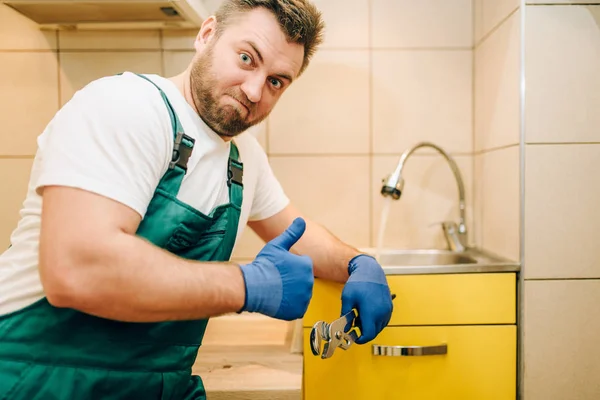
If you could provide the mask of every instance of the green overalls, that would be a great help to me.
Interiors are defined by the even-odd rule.
[[[0,400],[24,399],[28,400],[69,399],[131,399],[206,399],[205,390],[200,377],[190,374],[208,322],[203,320],[150,323],[128,323],[100,318],[71,309],[54,308],[45,298],[25,308],[0,318]],[[207,216],[176,198],[187,168],[187,163],[195,141],[185,135],[176,113],[161,89],[157,86],[170,113],[175,143],[172,162],[160,181],[137,232],[138,235],[179,256],[200,261],[229,261],[236,236],[242,201],[242,165],[239,161],[237,148],[232,141],[228,165],[229,204],[217,207]]]

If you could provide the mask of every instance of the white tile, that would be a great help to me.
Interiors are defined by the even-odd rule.
[[[297,206],[307,217],[321,224],[342,240],[347,242],[356,247],[369,247],[369,224],[370,220],[369,209],[370,186],[369,157],[365,156],[337,156],[333,157],[321,156],[298,157],[286,156],[270,157],[270,162],[276,175],[293,204]]]
[[[313,4],[322,12],[323,20],[325,23],[324,42],[321,48],[363,48],[369,46],[369,0],[312,0]]]
[[[447,248],[440,223],[444,221],[459,221],[459,193],[456,180],[447,162],[440,156],[416,154],[407,160],[403,174],[405,185],[400,199],[391,201],[383,235],[383,246],[395,248]],[[395,170],[399,157],[385,156],[374,156],[371,194],[373,207],[372,220],[372,246],[378,246],[384,204],[389,201],[380,194],[383,178]],[[458,156],[454,158],[459,168],[465,188],[467,215],[466,214],[469,242],[472,242],[473,223],[472,184],[472,156]]]
[[[520,49],[520,13],[516,12],[505,23],[479,46],[475,51],[475,150],[490,149],[520,143]]]
[[[600,142],[600,85],[600,6],[532,6],[527,8],[526,17],[526,139],[528,143],[543,142]]]
[[[93,80],[106,76],[123,72],[128,71],[139,73],[151,73],[162,74],[161,55],[159,51],[149,52],[139,52],[75,52],[61,53],[60,58],[60,76],[61,104],[66,103],[72,96],[75,92],[83,87]]]
[[[489,34],[491,30],[499,26],[502,22],[505,19],[520,6],[520,0],[475,0],[475,40],[476,44],[480,42],[483,37]]]
[[[598,344],[598,333],[600,329],[600,280],[577,281],[560,280],[556,281],[526,281],[524,287],[525,294],[524,311],[524,360],[524,400],[590,400],[600,398],[600,362],[600,348]]]
[[[53,52],[0,52],[0,64],[2,71],[0,75],[0,132],[0,155],[31,155],[35,154],[37,147],[36,139],[58,110],[58,69],[57,54]]]
[[[373,57],[373,149],[375,153],[391,153],[398,154],[419,141],[431,141],[450,152],[472,152],[472,124],[473,103],[472,96],[472,51],[393,51],[374,51]]]
[[[10,236],[16,227],[20,217],[19,213],[21,209],[26,196],[30,172],[33,161],[33,159],[0,159],[0,187],[4,188],[0,208],[0,249],[0,253],[10,245]]]
[[[389,47],[429,48],[434,47],[471,47],[473,43],[472,32],[473,21],[472,14],[472,0],[377,0],[372,0],[371,11],[372,46],[376,48]]]
[[[600,169],[600,144],[576,144],[574,145],[527,145],[525,167],[525,252],[524,275],[527,279],[536,278],[593,278],[600,277],[600,252],[598,244],[598,228],[600,224],[600,179],[597,173]]]
[[[157,30],[94,30],[92,31],[59,31],[59,45],[61,50],[87,50],[98,49],[107,50],[138,49],[148,50],[155,49],[160,49],[160,32]]]
[[[40,30],[37,24],[13,9],[0,3],[0,50],[49,50],[57,48],[56,33],[53,31],[46,31]]]
[[[369,154],[369,82],[370,76],[368,50],[347,51],[343,50],[323,50],[317,54],[304,74],[288,88],[274,108],[269,119],[269,148],[271,153],[284,154],[304,154],[308,153]]]
[[[480,197],[481,205],[481,247],[494,253],[514,261],[520,261],[520,234],[521,230],[520,217],[521,213],[520,174],[520,146],[513,146],[508,148],[500,149],[477,155],[475,167],[478,171],[477,175],[479,179],[474,183],[477,187],[476,191],[481,191]]]

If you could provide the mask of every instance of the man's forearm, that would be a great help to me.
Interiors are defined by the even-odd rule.
[[[341,282],[345,282],[348,278],[348,271],[349,261],[361,252],[359,250],[343,242],[321,225],[314,222],[307,222],[307,228],[305,233],[293,249],[300,254],[307,254],[313,259],[315,276],[319,278]]]
[[[183,259],[153,245],[134,235],[121,232],[103,247],[104,251],[90,251],[79,259],[72,259],[69,273],[71,277],[66,285],[53,286],[49,300],[60,307],[70,307],[94,315],[110,319],[134,322],[150,322],[170,320],[198,319],[241,310],[245,299],[245,288],[242,273],[237,265],[222,263],[204,263]],[[53,266],[41,267],[42,277],[49,274]]]
[[[313,262],[315,277],[341,282],[345,282],[348,278],[348,262],[355,256],[360,253],[357,249],[343,242],[322,226],[304,217],[295,206],[290,204],[279,213],[265,220],[249,222],[250,227],[266,242],[283,232],[292,221],[299,216],[305,218],[307,224],[305,233],[291,250],[296,253],[310,256]]]

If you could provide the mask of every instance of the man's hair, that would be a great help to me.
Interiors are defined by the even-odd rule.
[[[263,7],[273,13],[289,42],[300,44],[304,46],[304,57],[299,76],[305,70],[317,48],[323,41],[323,32],[325,24],[322,19],[321,12],[308,0],[224,0],[215,14],[217,21],[216,37],[220,36],[230,23],[239,15],[259,7]]]

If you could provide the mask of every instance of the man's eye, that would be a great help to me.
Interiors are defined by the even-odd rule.
[[[280,80],[272,78],[273,79],[270,79],[271,84],[277,89],[281,88],[282,86],[282,82]]]
[[[252,59],[251,58],[248,54],[242,53],[241,52],[240,57],[241,61],[246,64],[249,65],[252,63]]]

